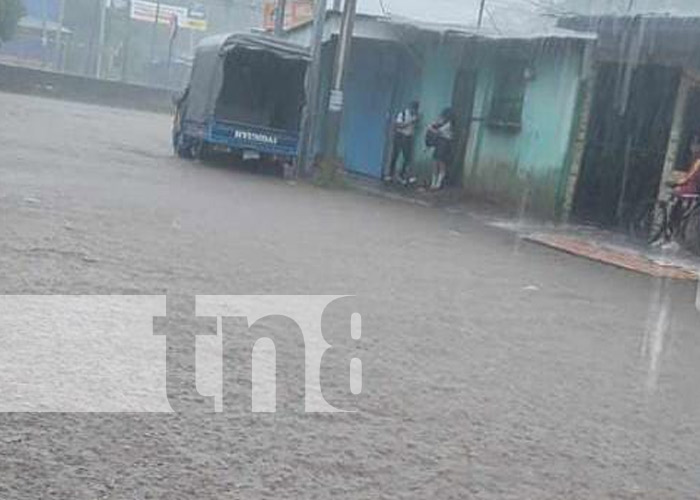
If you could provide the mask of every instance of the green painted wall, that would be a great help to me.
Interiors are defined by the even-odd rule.
[[[518,130],[509,130],[491,126],[483,119],[488,117],[495,81],[495,75],[498,65],[503,63],[503,57],[495,53],[483,59],[478,68],[478,83],[475,97],[474,116],[479,119],[473,123],[465,159],[464,186],[467,192],[511,207],[522,208],[539,215],[556,216],[561,208],[569,166],[569,153],[576,114],[583,49],[583,44],[572,42],[551,42],[540,47],[532,63],[534,77],[527,83],[522,118],[522,127]]]
[[[455,79],[461,67],[476,71],[477,78],[469,137],[464,158],[460,159],[463,169],[463,186],[466,192],[475,197],[489,199],[508,207],[521,208],[547,217],[557,216],[564,200],[574,126],[577,118],[577,107],[584,49],[584,42],[553,40],[534,47],[525,42],[491,41],[473,42],[442,40],[434,36],[419,37],[400,47],[398,71],[387,120],[414,99],[420,100],[422,120],[416,137],[414,171],[420,177],[429,178],[432,166],[432,151],[424,148],[424,133],[429,123],[436,119],[442,109],[452,103]],[[506,130],[488,125],[484,119],[488,117],[498,68],[514,51],[529,59],[533,75],[526,87],[521,126],[519,130]],[[324,53],[326,66],[324,88],[327,84],[332,64],[331,51]]]

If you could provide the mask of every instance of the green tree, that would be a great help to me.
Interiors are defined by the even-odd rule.
[[[19,19],[24,15],[25,10],[21,0],[0,0],[0,42],[10,40],[15,33]]]

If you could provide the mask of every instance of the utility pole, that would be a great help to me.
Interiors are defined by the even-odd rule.
[[[48,0],[42,0],[41,5],[41,44],[42,48],[41,55],[41,65],[42,67],[46,64],[47,60],[48,36],[47,26],[48,6]]]
[[[153,68],[155,56],[155,48],[157,41],[157,32],[160,14],[160,10],[161,4],[160,0],[156,0],[156,6],[154,24],[153,22],[151,37],[150,56],[150,60],[149,62],[151,66],[151,72],[155,68]],[[150,76],[153,77],[153,75]]]
[[[97,52],[95,72],[95,77],[100,78],[102,73],[103,57],[105,41],[105,29],[107,9],[107,0],[98,0],[100,6],[100,10],[99,31]]]
[[[55,53],[54,54],[55,61],[54,62],[54,69],[57,71],[63,71],[63,53],[61,43],[62,45],[62,36],[64,27],[65,11],[65,0],[59,0],[59,5],[58,24],[55,32],[54,39],[55,46],[54,49]]]
[[[483,22],[483,18],[485,7],[486,0],[481,0],[478,17],[477,27],[481,29]]]
[[[126,30],[124,38],[122,42],[122,58],[121,77],[121,81],[125,82],[128,78],[128,67],[130,60],[130,51],[132,28],[132,20],[131,16],[132,6],[132,0],[128,0],[127,5]]]
[[[179,33],[179,17],[175,14],[171,14],[169,22],[170,22],[170,27],[169,40],[167,61],[166,78],[166,85],[169,86],[171,85],[171,71],[173,55],[173,51],[176,38]]]
[[[316,143],[320,115],[321,69],[322,47],[325,24],[327,0],[316,0],[314,8],[313,33],[312,32],[311,55],[312,59],[307,72],[306,89],[307,102],[305,107],[300,136],[300,144],[297,162],[302,174],[307,177],[311,174],[313,149]]]
[[[286,11],[286,0],[277,0],[275,11],[275,15],[274,32],[275,36],[280,37],[284,34],[284,30]]]
[[[343,97],[345,75],[349,61],[356,11],[357,0],[345,0],[341,24],[341,29],[336,54],[327,120],[327,129],[326,142],[324,150],[325,156],[330,159],[336,159],[342,118],[344,95]]]

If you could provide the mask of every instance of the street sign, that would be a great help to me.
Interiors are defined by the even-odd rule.
[[[135,20],[145,22],[152,23],[156,22],[156,12],[158,16],[157,23],[171,26],[173,15],[177,20],[178,27],[201,31],[205,31],[207,28],[206,12],[203,6],[198,4],[189,8],[162,3],[158,4],[147,0],[132,0],[131,5],[130,17]]]
[[[309,0],[288,0],[287,7],[285,10],[285,20],[284,24],[286,30],[295,27],[312,20],[313,16],[313,1]],[[270,0],[263,3],[263,28],[270,31],[274,28],[276,8],[276,0]]]
[[[192,4],[188,7],[188,17],[187,24],[190,29],[195,29],[203,31],[207,29],[207,18],[206,9],[204,5],[200,3]]]

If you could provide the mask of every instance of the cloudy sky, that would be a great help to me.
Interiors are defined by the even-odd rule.
[[[485,22],[498,23],[499,19],[511,19],[537,12],[551,13],[574,12],[585,14],[614,13],[683,13],[700,15],[700,0],[486,0],[487,11]],[[357,0],[360,12],[371,14],[381,14],[387,12],[395,15],[439,22],[449,22],[461,24],[474,24],[477,18],[480,0]]]

